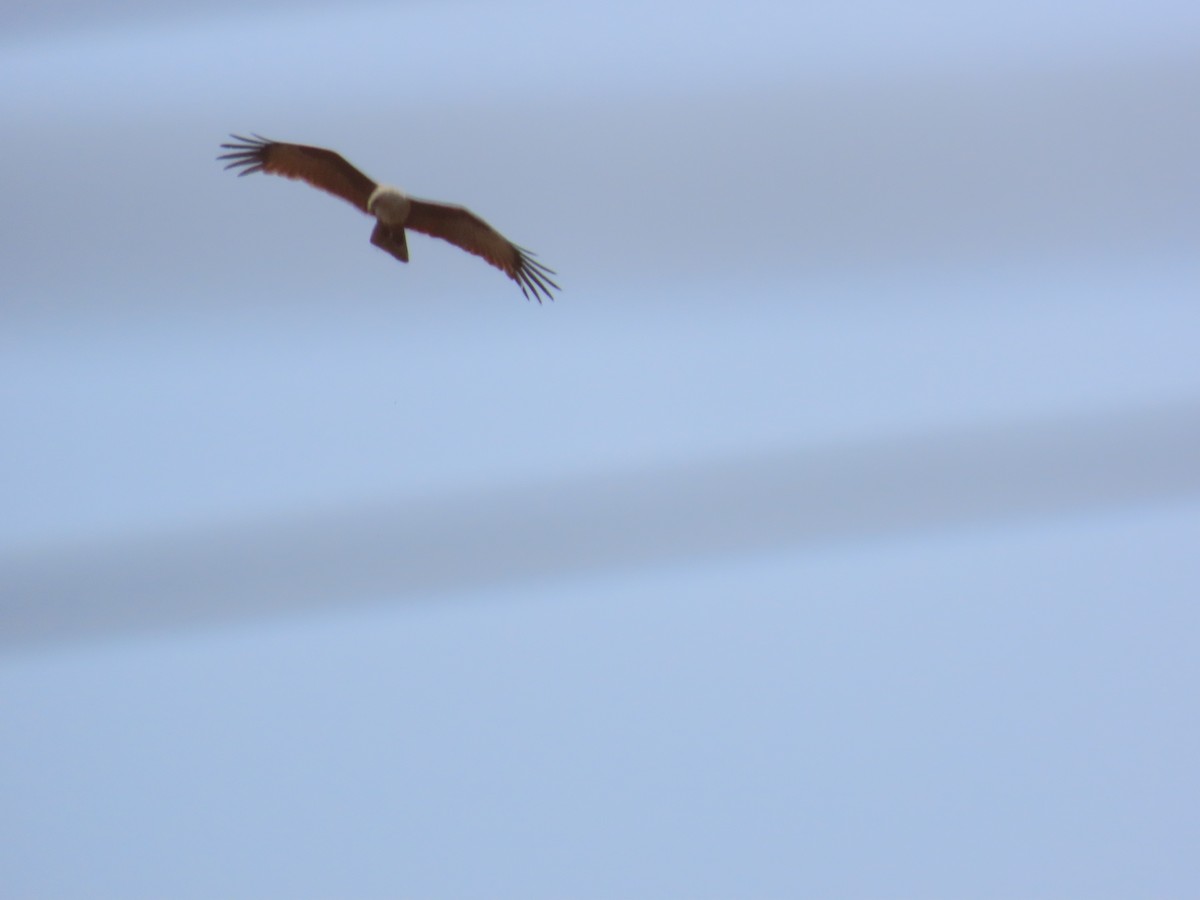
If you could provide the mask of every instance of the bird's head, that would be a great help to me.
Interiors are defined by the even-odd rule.
[[[397,225],[403,225],[407,218],[411,204],[408,197],[397,188],[385,185],[380,185],[372,192],[367,205],[368,212],[386,224]]]

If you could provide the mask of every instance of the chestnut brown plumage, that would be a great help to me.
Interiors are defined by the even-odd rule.
[[[237,169],[239,175],[261,172],[300,180],[340,198],[378,219],[370,241],[404,263],[409,259],[405,228],[447,241],[481,258],[502,271],[518,284],[526,298],[553,299],[551,289],[560,289],[550,276],[556,274],[533,258],[534,254],[508,240],[486,222],[464,207],[438,203],[408,196],[395,188],[378,184],[333,151],[317,147],[273,141],[258,136],[246,137],[230,135],[238,143],[224,143],[221,148],[231,151],[217,158],[228,161],[226,169]]]

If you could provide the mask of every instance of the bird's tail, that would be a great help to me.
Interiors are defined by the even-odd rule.
[[[387,252],[402,262],[409,262],[409,255],[404,228],[399,226],[390,226],[378,220],[370,238],[371,243]]]

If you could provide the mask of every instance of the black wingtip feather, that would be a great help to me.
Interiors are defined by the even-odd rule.
[[[220,147],[231,152],[219,155],[218,160],[230,160],[225,169],[238,169],[239,177],[257,172],[264,171],[263,149],[273,142],[255,134],[250,138],[237,134],[230,134],[231,138],[238,143],[222,143]]]
[[[518,284],[527,299],[534,298],[541,304],[544,298],[553,301],[554,297],[552,291],[562,289],[550,276],[558,273],[532,258],[535,254],[525,248],[518,246],[519,264],[514,279]]]

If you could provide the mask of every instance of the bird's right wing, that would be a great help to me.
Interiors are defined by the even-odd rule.
[[[237,135],[230,136],[240,143],[225,143],[220,147],[232,151],[217,157],[221,160],[231,160],[225,167],[239,169],[238,174],[243,176],[258,171],[304,181],[312,186],[344,199],[366,214],[368,201],[377,184],[334,151],[311,146],[271,141],[256,135],[250,138]]]

